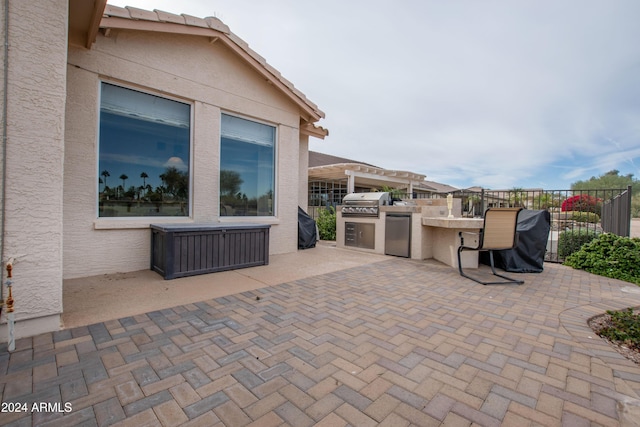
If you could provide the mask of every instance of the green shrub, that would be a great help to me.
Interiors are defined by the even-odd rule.
[[[566,258],[564,264],[577,269],[582,269],[591,273],[603,276],[622,280],[640,285],[640,239],[634,238],[623,237],[608,233],[599,236]]]
[[[558,241],[558,255],[560,258],[564,258],[579,250],[584,244],[590,242],[597,237],[596,231],[591,229],[583,229],[579,229],[564,231],[559,234]]]
[[[600,222],[600,217],[598,214],[591,212],[572,212],[569,219],[574,221],[579,222],[591,223],[596,224]]]
[[[319,236],[321,240],[336,240],[336,213],[334,207],[330,207],[327,209],[319,209],[319,216],[316,220],[317,226],[318,226]]]
[[[627,346],[633,349],[640,350],[640,314],[633,313],[633,308],[628,308],[625,310],[615,311],[608,310],[607,313],[610,317],[611,321],[609,325],[597,331],[598,335],[606,338],[614,342],[618,342]]]

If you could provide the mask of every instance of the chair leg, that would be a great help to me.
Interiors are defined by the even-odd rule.
[[[480,280],[479,279],[468,275],[463,271],[461,259],[461,253],[464,249],[461,245],[458,249],[458,267],[460,275],[483,285],[508,284],[522,284],[525,282],[522,280],[517,280],[504,275],[502,275],[496,272],[494,262],[493,251],[489,250],[490,265],[492,272],[492,274],[506,280],[500,281],[488,281],[488,282]]]
[[[525,282],[522,280],[517,280],[507,276],[497,273],[495,269],[493,251],[489,250],[490,265],[493,275],[505,279],[505,281],[493,282],[487,282],[483,284],[508,284],[512,283],[517,284],[522,284]]]
[[[486,284],[484,283],[478,279],[468,275],[464,273],[462,266],[461,257],[461,252],[463,251],[463,247],[461,245],[458,249],[457,253],[458,257],[458,267],[460,275],[464,277],[474,281],[481,284]]]

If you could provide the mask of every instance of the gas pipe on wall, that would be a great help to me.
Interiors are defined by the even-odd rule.
[[[14,306],[13,308],[14,301],[12,295],[12,278],[13,258],[10,258],[6,265],[7,277],[5,284],[8,289],[8,295],[6,300],[7,316],[8,338],[8,351],[15,351],[15,335],[14,331],[15,319]]]

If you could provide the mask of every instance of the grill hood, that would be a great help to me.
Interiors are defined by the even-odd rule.
[[[388,192],[370,192],[368,193],[350,193],[343,198],[342,209],[342,217],[379,217],[380,206],[391,205],[392,201]]]
[[[357,204],[376,205],[380,206],[387,205],[391,205],[391,198],[388,192],[369,192],[365,193],[351,193],[346,195],[343,199],[343,204]]]

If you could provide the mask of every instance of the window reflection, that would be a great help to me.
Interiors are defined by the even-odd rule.
[[[221,216],[274,216],[274,207],[275,127],[223,114],[222,119],[220,186]]]
[[[189,216],[190,105],[104,83],[102,89],[100,120],[99,166],[98,172],[99,192],[99,217],[161,216]]]

